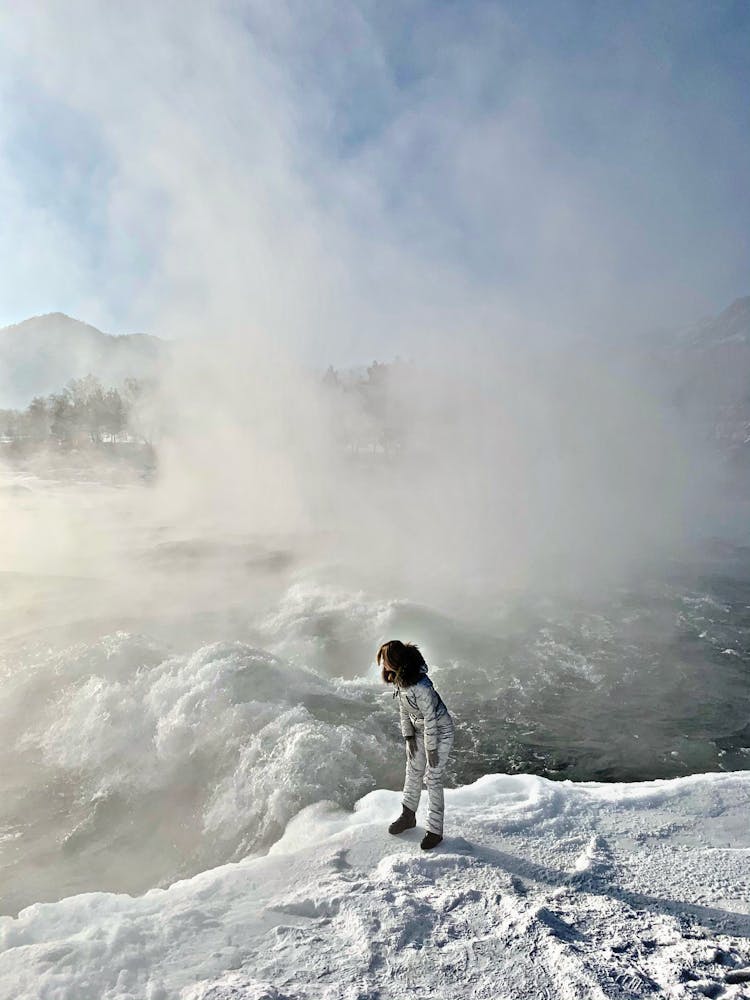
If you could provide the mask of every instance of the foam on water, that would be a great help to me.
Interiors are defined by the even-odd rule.
[[[372,656],[380,641],[395,634],[421,642],[438,686],[457,719],[458,733],[448,781],[460,784],[497,769],[587,778],[670,776],[708,767],[747,766],[736,693],[743,690],[744,659],[720,655],[730,635],[741,646],[745,622],[731,601],[667,589],[642,596],[623,592],[600,608],[515,603],[473,622],[403,600],[387,600],[316,580],[309,570],[287,587],[271,609],[247,610],[246,626],[261,646],[239,641],[212,642],[184,652],[147,634],[120,631],[59,648],[38,635],[27,651],[5,658],[0,718],[8,738],[0,753],[3,786],[0,801],[0,862],[5,883],[4,908],[87,888],[141,889],[271,845],[298,810],[320,799],[349,805],[375,786],[398,787],[403,767],[395,708],[379,680]]]
[[[91,645],[78,645],[46,656],[13,673],[11,696],[3,701],[4,714],[15,721],[16,742],[4,751],[7,764],[2,826],[33,842],[37,825],[64,850],[72,883],[57,885],[53,875],[43,894],[104,884],[143,889],[154,875],[153,861],[139,870],[141,860],[161,857],[163,878],[266,846],[279,836],[289,818],[310,802],[325,798],[345,803],[392,776],[394,734],[386,734],[382,710],[366,705],[361,684],[353,694],[345,681],[330,680],[240,642],[214,643],[187,656],[172,654],[144,636],[117,633]],[[162,858],[164,844],[177,832],[181,842],[175,856]]]

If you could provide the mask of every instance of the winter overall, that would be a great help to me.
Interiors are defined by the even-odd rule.
[[[454,722],[423,667],[423,673],[417,683],[411,686],[397,688],[399,703],[401,731],[404,738],[416,737],[416,752],[410,760],[407,749],[406,773],[402,804],[415,813],[418,807],[425,770],[429,802],[429,809],[426,830],[441,836],[443,832],[444,804],[443,775],[454,737]],[[438,765],[432,768],[427,761],[428,750],[438,750]]]

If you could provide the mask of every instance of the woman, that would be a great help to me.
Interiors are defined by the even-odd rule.
[[[453,743],[454,729],[453,721],[445,705],[427,675],[427,666],[421,653],[415,644],[392,640],[383,644],[378,651],[377,660],[384,682],[397,686],[393,696],[399,698],[401,732],[406,743],[407,761],[401,816],[390,825],[389,833],[399,834],[416,826],[416,815],[425,769],[429,801],[429,809],[425,835],[421,842],[421,848],[427,850],[433,848],[442,841],[444,806],[443,773]]]

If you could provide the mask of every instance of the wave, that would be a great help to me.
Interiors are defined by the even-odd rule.
[[[63,885],[54,874],[46,894],[102,886],[140,888],[213,863],[262,849],[278,837],[291,816],[321,797],[348,804],[377,784],[393,778],[395,732],[390,715],[375,703],[381,692],[361,684],[351,691],[346,681],[329,679],[241,642],[216,642],[185,656],[173,655],[145,636],[117,633],[92,644],[78,644],[14,670],[2,701],[3,720],[16,719],[17,737],[4,763],[5,783],[0,831],[16,832],[34,860],[34,839],[43,827],[47,851],[51,840],[65,856]]]
[[[747,766],[750,738],[742,712],[746,664],[743,655],[728,656],[727,648],[747,649],[739,596],[729,589],[694,591],[665,586],[640,592],[619,591],[595,606],[516,597],[471,616],[348,590],[308,575],[298,577],[269,608],[247,610],[237,624],[254,642],[218,641],[185,650],[145,632],[116,631],[93,640],[50,649],[44,632],[25,648],[16,645],[3,661],[0,724],[7,737],[0,751],[0,870],[8,887],[3,906],[11,911],[28,902],[95,888],[137,891],[267,848],[280,836],[289,819],[310,803],[325,799],[346,807],[375,787],[399,788],[403,765],[395,710],[372,661],[379,642],[398,635],[418,641],[457,723],[456,749],[448,770],[448,784],[463,784],[490,772],[524,772],[583,780],[633,780]]]

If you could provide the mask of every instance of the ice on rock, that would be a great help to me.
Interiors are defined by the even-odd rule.
[[[257,841],[265,839],[269,833],[282,831],[289,816],[314,800],[324,797],[349,798],[352,791],[367,784],[371,763],[382,754],[382,748],[374,738],[350,726],[330,726],[317,721],[300,705],[270,720],[241,750],[235,769],[218,784],[207,806],[204,818],[204,829],[215,836],[233,838],[250,826]]]

